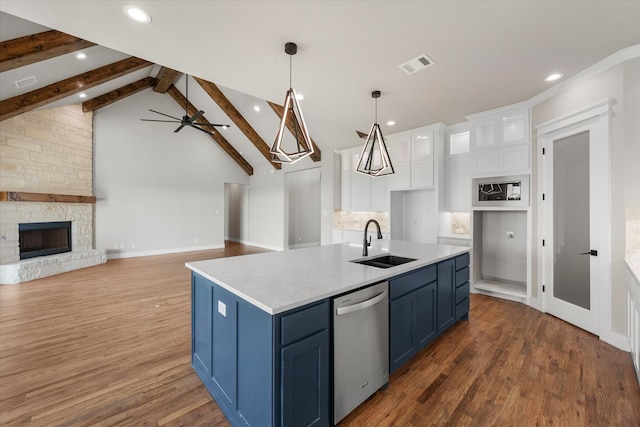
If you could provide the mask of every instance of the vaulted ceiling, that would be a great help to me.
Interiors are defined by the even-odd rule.
[[[640,1],[628,1],[174,1],[135,1],[152,15],[152,23],[143,26],[130,21],[122,12],[125,1],[61,1],[1,0],[0,9],[0,42],[53,29],[75,36],[88,58],[76,61],[73,52],[9,70],[0,69],[0,101],[87,73],[133,56],[141,59],[138,70],[83,90],[89,101],[117,90],[134,92],[145,85],[157,85],[154,79],[163,66],[213,83],[262,138],[272,138],[275,113],[289,84],[289,59],[283,50],[284,42],[298,42],[298,54],[293,57],[293,86],[307,98],[301,103],[313,138],[324,151],[358,144],[354,130],[369,130],[373,117],[372,89],[382,90],[377,113],[386,134],[438,122],[453,124],[463,121],[466,115],[525,101],[551,87],[542,79],[552,71],[564,72],[566,80],[617,51],[640,43]],[[226,112],[212,100],[213,86],[206,90],[192,83],[189,96],[196,108],[207,110],[206,118],[213,122],[230,122],[234,113]],[[245,144],[252,132],[233,122],[233,128],[223,136],[252,163],[266,161],[255,147],[250,154]],[[397,66],[424,53],[436,64],[409,76]],[[36,75],[37,84],[19,89],[14,82]],[[49,105],[79,102],[76,92]],[[178,91],[184,93],[184,74],[173,82]],[[250,112],[257,103],[263,107],[263,119]],[[335,126],[334,133],[326,133],[326,126]],[[387,120],[397,121],[396,126],[385,126]],[[334,138],[338,129],[344,137]],[[265,112],[272,114],[267,124]]]

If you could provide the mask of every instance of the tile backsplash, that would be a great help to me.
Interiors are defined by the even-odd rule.
[[[626,256],[629,258],[640,259],[640,207],[631,207],[626,209]]]
[[[350,230],[363,230],[366,224],[369,219],[374,219],[378,222],[383,233],[388,233],[390,229],[389,226],[389,212],[374,212],[350,211],[334,210],[333,221],[333,225],[335,229]]]
[[[451,212],[451,234],[458,235],[470,235],[470,213],[466,212]]]

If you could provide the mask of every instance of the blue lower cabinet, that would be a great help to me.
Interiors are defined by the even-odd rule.
[[[415,293],[410,293],[389,303],[389,317],[390,373],[392,373],[412,357],[417,351],[415,327],[416,323],[416,311],[415,313],[416,300]]]
[[[237,349],[238,333],[237,322],[238,318],[237,307],[237,297],[220,287],[214,287],[213,292],[213,325],[211,339],[212,356],[213,360],[212,367],[212,379],[223,395],[227,404],[235,408],[237,396],[237,366],[238,358]]]
[[[330,390],[329,377],[330,367],[329,346],[329,330],[323,331],[283,348],[281,364],[282,368],[282,426],[330,426],[329,407]]]
[[[438,264],[437,296],[437,327],[439,335],[455,323],[455,259],[450,259]]]
[[[436,316],[437,311],[436,304],[437,299],[436,292],[436,283],[434,282],[416,291],[416,338],[418,351],[422,349],[437,337]]]
[[[391,301],[389,307],[389,326],[390,334],[389,338],[390,352],[390,373],[395,371],[429,343],[437,337],[436,318],[436,281],[417,288],[408,294]],[[390,287],[395,283],[392,279]]]
[[[455,258],[456,271],[455,272],[455,282],[456,286],[455,293],[455,300],[456,304],[455,311],[455,316],[456,320],[467,319],[469,318],[470,300],[469,301],[470,289],[470,283],[469,254],[467,253]]]
[[[270,315],[205,278],[193,272],[192,277],[192,366],[229,421],[234,426],[330,426],[330,347],[330,303],[326,300],[274,316]]]
[[[461,255],[390,280],[389,326],[390,334],[389,340],[390,348],[390,372],[394,372],[458,320],[468,318],[469,306],[469,253]]]
[[[211,377],[212,354],[211,356],[212,317],[212,301],[213,289],[209,281],[200,276],[194,275],[192,283],[192,365],[198,372],[207,377]]]

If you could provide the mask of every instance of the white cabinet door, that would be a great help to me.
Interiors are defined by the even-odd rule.
[[[391,160],[394,170],[394,174],[390,175],[389,180],[389,186],[391,190],[404,190],[410,188],[411,180],[410,164],[411,154],[411,138],[407,135],[394,137],[387,139],[387,144],[389,151]]]
[[[374,177],[370,178],[370,207],[372,211],[380,212],[389,211],[390,207],[389,197],[390,199],[389,180],[389,176],[383,176],[381,177]]]
[[[460,155],[458,156],[452,156],[448,158],[447,169],[447,204],[449,211],[458,212],[470,211],[471,207],[471,199],[472,195],[471,186],[471,155]]]
[[[405,190],[410,188],[411,184],[411,165],[409,162],[397,163],[392,158],[392,162],[394,169],[394,174],[390,176],[390,190]]]
[[[481,174],[494,173],[499,171],[500,159],[498,149],[487,149],[485,150],[480,150],[475,152],[473,156],[474,158],[474,166],[473,170],[475,174]]]
[[[414,161],[411,162],[411,188],[429,188],[434,186],[434,164],[433,157],[424,160]]]
[[[409,162],[411,154],[410,150],[411,146],[411,139],[409,135],[403,136],[393,137],[386,139],[387,147],[393,164],[398,163]]]
[[[419,132],[411,135],[411,160],[413,161],[424,160],[428,158],[432,158],[434,154],[433,150],[434,138],[434,134],[433,130],[427,130],[429,131]]]
[[[503,147],[500,151],[500,172],[521,171],[528,170],[530,166],[529,160],[530,156],[530,148],[529,143],[525,145],[521,145],[510,147]]]
[[[370,209],[371,201],[371,178],[364,174],[355,171],[361,151],[356,149],[350,151],[350,155],[352,160],[351,165],[350,200],[351,198],[350,210],[355,211],[366,211]]]
[[[435,183],[434,175],[435,171],[434,164],[434,133],[433,129],[429,129],[411,134],[411,188],[430,188],[434,187]]]

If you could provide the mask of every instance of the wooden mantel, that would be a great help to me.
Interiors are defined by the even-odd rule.
[[[96,196],[86,196],[70,195],[58,194],[36,193],[9,191],[0,191],[0,202],[6,202],[10,201],[21,202],[40,202],[63,203],[89,203],[96,204]]]

